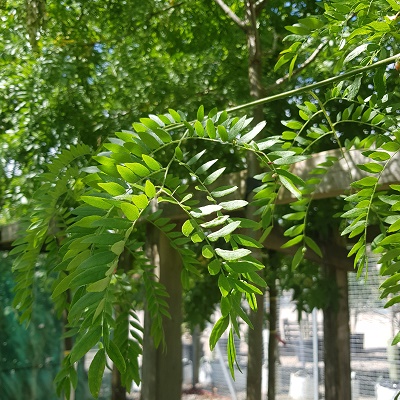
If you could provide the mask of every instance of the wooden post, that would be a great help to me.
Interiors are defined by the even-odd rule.
[[[159,277],[159,281],[164,285],[169,295],[167,301],[171,318],[164,318],[163,322],[165,343],[165,349],[161,345],[156,349],[150,336],[151,322],[149,314],[146,312],[145,316],[142,375],[142,383],[141,400],[180,400],[182,388],[182,344],[181,340],[182,308],[182,289],[180,276],[182,265],[179,254],[170,246],[168,238],[163,235],[159,235],[153,228],[149,228],[147,237],[148,245],[147,253],[153,265],[158,266],[156,273]]]
[[[147,308],[147,303],[145,298],[144,300],[144,307],[145,311],[144,318],[143,347],[142,375],[141,377],[142,381],[141,390],[141,400],[157,400],[156,395],[156,386],[157,378],[156,369],[157,351],[154,344],[153,339],[151,336],[151,319],[150,314]],[[159,276],[159,268],[157,268],[160,264],[159,247],[159,232],[152,226],[149,223],[146,228],[146,255],[152,265],[156,267],[156,269],[155,273]]]
[[[351,378],[350,355],[350,337],[349,318],[348,289],[347,272],[339,269],[335,269],[330,266],[325,266],[324,269],[326,277],[337,284],[339,295],[336,304],[330,303],[324,310],[324,345],[325,367],[325,400],[351,400]]]
[[[181,275],[182,263],[179,254],[170,245],[169,241],[164,235],[160,235],[160,281],[165,287],[169,295],[167,300],[171,319],[164,317],[164,326],[166,349],[157,348],[157,370],[158,374],[157,385],[157,400],[180,400],[182,389],[182,344],[181,337],[182,333],[181,329],[182,321],[182,294]]]

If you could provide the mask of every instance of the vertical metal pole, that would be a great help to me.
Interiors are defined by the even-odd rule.
[[[314,400],[318,400],[319,398],[319,391],[318,368],[318,337],[317,314],[317,310],[315,307],[312,312],[313,326],[313,384]]]

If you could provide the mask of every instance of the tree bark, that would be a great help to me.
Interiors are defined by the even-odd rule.
[[[276,374],[277,352],[277,296],[278,294],[275,280],[271,280],[269,283],[269,302],[270,306],[269,313],[269,331],[268,354],[268,400],[275,400],[276,394]]]
[[[250,316],[254,329],[249,329],[248,342],[247,393],[247,400],[261,400],[262,365],[263,361],[263,341],[264,299],[264,295],[257,295],[257,312],[251,312]],[[255,5],[255,1],[251,0],[246,0],[245,4],[246,8],[246,29],[247,43],[249,54],[248,67],[248,71],[250,95],[255,99],[261,98],[262,94],[262,88],[261,79],[262,75],[261,52],[261,46],[258,32]],[[247,162],[248,177],[252,178],[261,171],[259,165],[253,153],[248,153]],[[253,111],[253,125],[261,122],[264,118],[262,106],[256,106]],[[246,213],[246,218],[253,219],[254,207],[248,206]]]
[[[260,295],[256,295],[258,308],[256,312],[251,311],[250,318],[253,325],[254,329],[249,328],[248,335],[248,352],[247,375],[247,400],[261,400],[262,369],[263,357],[263,336],[262,336],[264,316],[264,296]]]

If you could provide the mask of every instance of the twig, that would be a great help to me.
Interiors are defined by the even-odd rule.
[[[239,26],[242,30],[246,30],[246,23],[238,17],[226,3],[222,0],[214,0],[221,8],[229,18]]]
[[[274,83],[263,90],[264,93],[269,93],[273,91],[278,87],[291,78],[297,75],[302,71],[317,58],[318,55],[323,49],[327,44],[327,42],[324,42],[319,45],[309,57],[296,69],[290,74],[288,73],[282,77],[278,79]]]

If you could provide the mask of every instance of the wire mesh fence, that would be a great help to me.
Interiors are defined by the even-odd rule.
[[[399,327],[399,310],[393,308],[388,310],[384,308],[385,302],[379,298],[379,287],[381,278],[375,265],[370,268],[367,280],[357,279],[354,273],[349,273],[350,345],[352,378],[351,383],[353,400],[393,400],[400,387],[400,354],[398,346],[391,346],[391,342]],[[323,315],[321,311],[310,314],[303,314],[300,323],[289,293],[283,293],[279,302],[278,364],[276,370],[276,387],[277,399],[305,400],[324,399]],[[246,399],[247,350],[246,331],[237,345],[238,361],[242,372],[237,372],[235,381],[228,379],[224,370],[228,370],[224,336],[220,341],[219,349],[211,353],[207,352],[208,338],[210,329],[203,332],[202,340],[205,350],[200,369],[200,383],[201,387],[230,399]],[[267,386],[267,355],[264,351],[263,384],[263,393],[266,400]],[[188,385],[190,381],[190,363],[184,367],[184,376]],[[268,348],[268,330],[264,334],[264,349]]]

